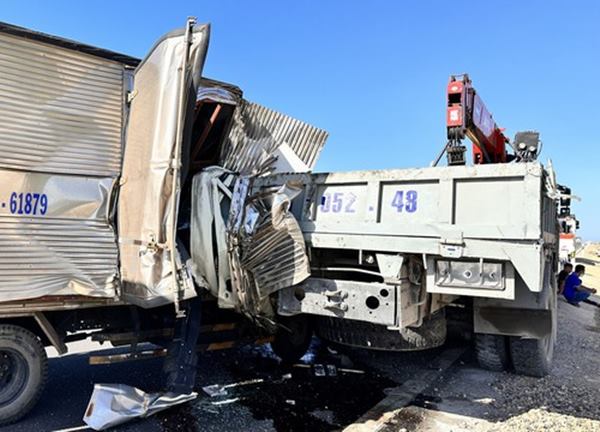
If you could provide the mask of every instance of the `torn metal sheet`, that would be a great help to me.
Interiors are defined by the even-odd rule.
[[[249,179],[241,178],[236,181],[233,196],[227,230],[229,249],[228,248],[232,291],[239,300],[240,309],[251,316],[265,315],[269,316],[273,314],[268,296],[277,290],[298,284],[310,276],[309,262],[303,237],[298,223],[290,211],[291,200],[301,192],[300,184],[288,183],[282,186],[263,191],[259,194],[248,197]]]
[[[219,306],[223,308],[233,308],[237,306],[236,300],[228,289],[229,271],[227,248],[226,223],[228,216],[231,193],[230,189],[234,182],[235,177],[230,171],[217,167],[209,167],[194,177],[192,183],[192,199],[190,249],[193,274],[197,284],[207,288],[218,300]]]
[[[83,420],[88,426],[95,430],[104,430],[137,418],[147,417],[171,407],[193,400],[197,397],[197,393],[184,394],[164,393],[146,393],[134,387],[122,384],[96,384],[86,410]]]
[[[300,194],[303,184],[287,183],[278,188],[264,191],[259,195],[250,198],[246,204],[246,208],[243,227],[241,232],[243,245],[241,256],[241,264],[243,268],[252,273],[259,297],[263,298],[280,289],[295,285],[306,279],[310,274],[309,262],[303,237],[299,224],[289,210],[293,198]]]
[[[178,172],[180,153],[178,128],[179,114],[190,102],[194,104],[208,45],[209,25],[193,27],[188,57],[186,57],[187,41],[183,30],[172,32],[163,37],[154,47],[136,70],[126,141],[119,202],[118,219],[120,234],[119,242],[124,298],[134,304],[144,307],[151,307],[175,301],[179,296],[179,290],[172,272],[173,255],[168,245],[176,245],[173,237],[176,218],[173,206],[178,207],[178,191],[174,190],[174,172]],[[186,64],[190,67],[183,83],[180,68]],[[192,287],[188,285],[189,289],[182,294],[181,299],[195,295]],[[187,90],[182,95],[181,86]]]
[[[298,166],[296,160],[301,161],[308,170],[312,170],[328,136],[328,132],[255,103],[242,100],[234,113],[232,124],[229,134],[223,146],[220,165],[232,171],[248,176],[262,173],[266,171],[272,171],[277,159],[275,152],[283,145],[286,149],[278,153],[279,158],[285,158],[289,152],[293,153],[292,161],[285,165]]]
[[[218,299],[220,307],[235,308],[252,316],[273,314],[267,297],[276,291],[300,283],[311,275],[304,241],[299,225],[289,210],[292,199],[300,193],[301,187],[293,182],[263,191],[259,194],[248,197],[251,179],[246,177],[236,177],[230,172],[217,167],[210,167],[194,177],[192,189],[191,246],[192,267],[196,281],[210,290]]]
[[[237,86],[219,81],[206,78],[202,78],[199,84],[196,99],[198,102],[207,100],[220,103],[232,105],[238,105],[242,97],[242,90]]]

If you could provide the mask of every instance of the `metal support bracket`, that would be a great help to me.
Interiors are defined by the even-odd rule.
[[[45,315],[41,312],[34,312],[33,316],[40,327],[52,345],[57,351],[61,355],[65,354],[68,350],[66,345],[63,340],[56,331],[54,327],[48,320]]]

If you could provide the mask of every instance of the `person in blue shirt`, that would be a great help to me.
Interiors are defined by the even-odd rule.
[[[563,268],[557,276],[558,294],[562,294],[564,292],[564,288],[567,277],[570,275],[573,270],[573,266],[570,262],[565,262]]]
[[[568,276],[564,284],[563,294],[566,300],[571,304],[575,306],[579,306],[579,303],[587,300],[590,295],[596,293],[595,289],[583,286],[581,278],[585,272],[585,266],[580,264],[575,266],[575,271]]]

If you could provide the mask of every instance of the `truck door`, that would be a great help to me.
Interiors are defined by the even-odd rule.
[[[179,181],[181,170],[181,148],[186,145],[186,120],[191,121],[189,105],[193,106],[207,50],[210,30],[208,25],[196,26],[191,19],[186,28],[169,33],[159,40],[135,71],[133,89],[129,97],[131,102],[127,128],[118,209],[119,248],[124,299],[143,307],[151,307],[169,303],[194,295],[193,289],[181,291],[176,277],[178,273],[173,274],[173,263],[181,262],[176,247],[175,232],[177,217]]]

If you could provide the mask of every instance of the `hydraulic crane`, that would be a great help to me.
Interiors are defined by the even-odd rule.
[[[473,142],[473,164],[506,162],[506,144],[510,141],[503,135],[503,130],[498,127],[491,114],[474,88],[467,74],[456,76],[451,76],[447,88],[447,114],[446,118],[447,134],[450,145],[448,149],[448,165],[465,164],[465,148],[461,145],[461,141],[466,136]]]
[[[466,147],[462,145],[462,141],[466,136],[473,142],[473,163],[476,164],[508,162],[515,159],[527,161],[535,159],[539,152],[539,134],[535,132],[519,132],[515,137],[514,143],[519,143],[514,147],[515,155],[508,154],[506,146],[510,145],[510,141],[504,134],[504,130],[497,125],[490,112],[473,86],[468,74],[451,75],[447,88],[446,128],[448,142],[432,165],[436,166],[445,151],[447,153],[448,165],[463,165],[467,162],[465,157]]]

